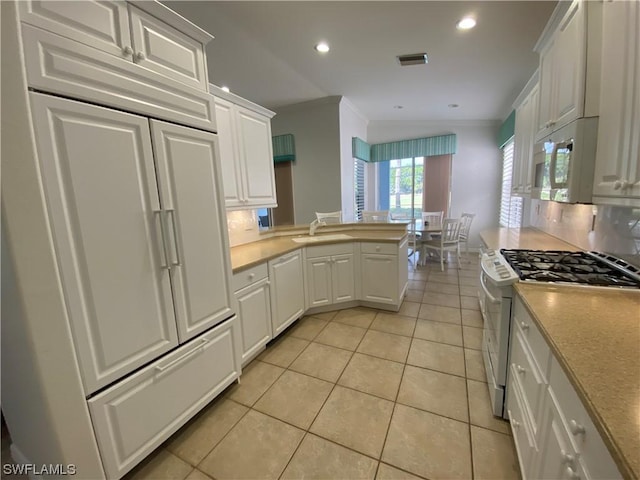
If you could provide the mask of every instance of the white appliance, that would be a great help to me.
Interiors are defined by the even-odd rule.
[[[550,134],[548,138],[534,146],[534,151],[532,171],[533,182],[531,197],[535,199],[549,200],[566,203],[592,203],[592,195],[597,139],[598,117],[578,119]]]
[[[482,254],[481,260],[479,298],[480,308],[484,322],[482,350],[491,402],[492,411],[495,416],[506,418],[507,413],[504,408],[508,363],[511,310],[513,291],[512,284],[518,281],[519,277],[500,254],[492,249]]]

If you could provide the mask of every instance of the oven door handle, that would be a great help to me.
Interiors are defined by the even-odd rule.
[[[484,278],[485,276],[482,272],[480,278],[480,283],[482,288],[490,303],[494,304],[498,304],[502,301],[493,296],[488,290],[486,286]]]

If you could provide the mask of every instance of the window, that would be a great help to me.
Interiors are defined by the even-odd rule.
[[[423,185],[424,157],[390,160],[389,179],[389,199],[388,208],[392,216],[397,217],[419,218],[421,216],[423,199]]]
[[[362,211],[365,210],[365,194],[364,190],[365,178],[365,162],[361,160],[354,158],[354,213],[355,220],[357,221],[362,219]]]
[[[514,143],[512,139],[503,147],[503,169],[501,199],[499,222],[502,227],[520,227],[522,218],[523,198],[511,196],[512,188],[513,159],[514,149]]]

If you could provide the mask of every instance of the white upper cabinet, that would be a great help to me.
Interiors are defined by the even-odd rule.
[[[599,58],[588,57],[588,48],[592,50],[599,49],[599,37],[600,5],[582,0],[573,0],[566,11],[566,2],[560,2],[535,49],[540,53],[539,76],[540,74],[539,100],[535,140],[539,141],[555,130],[580,117],[598,115],[597,111],[600,68]]]
[[[227,209],[267,208],[277,206],[275,187],[275,177],[270,120],[274,114],[267,110],[232,94],[224,92],[211,84],[210,89],[214,94],[216,122],[220,139],[220,153],[226,205]]]
[[[31,94],[37,145],[51,219],[52,231],[73,336],[85,389],[88,394],[114,381],[178,345],[178,339],[172,299],[168,255],[163,243],[160,207],[148,120],[142,117],[40,94]]]
[[[538,81],[538,74],[536,73],[529,82],[521,94],[525,96],[521,102],[517,102],[516,111],[515,128],[514,157],[512,187],[512,193],[516,195],[527,195],[531,193],[532,179],[532,162],[533,150],[539,94]]]
[[[142,2],[138,4],[152,11],[148,12],[122,1],[42,1],[28,0],[20,3],[21,20],[119,57],[125,58],[172,79],[207,92],[207,76],[204,46],[212,37],[156,2]],[[173,24],[180,18],[179,24],[186,29],[186,33],[166,23],[153,15],[167,18],[171,15]]]
[[[140,2],[141,9],[126,2],[88,1],[29,1],[19,2],[28,81],[30,86],[40,90],[80,99],[208,130],[215,131],[215,117],[212,99],[207,90],[207,74],[204,44],[212,37],[157,2]]]
[[[640,33],[640,6],[638,2],[620,1],[603,3],[602,60],[601,101],[594,185],[594,202],[623,205],[640,206]]]
[[[167,254],[170,265],[176,316],[180,341],[184,342],[226,318],[232,314],[231,270],[224,207],[216,192],[221,189],[219,162],[217,158],[217,136],[210,133],[162,122],[151,120],[151,129],[156,160],[160,197],[163,208],[162,220],[168,242]]]

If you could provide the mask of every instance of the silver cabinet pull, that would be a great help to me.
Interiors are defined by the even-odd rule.
[[[175,216],[175,209],[166,209],[167,215],[167,219],[170,215],[173,235],[173,246],[175,254],[175,260],[170,263],[174,266],[181,266],[182,264],[179,252],[177,230]]]
[[[161,246],[163,261],[160,265],[162,269],[170,270],[171,268],[168,262],[168,256],[166,243],[165,230],[161,215],[163,210],[154,210],[153,212],[155,221],[155,218],[159,219],[160,228]]]

